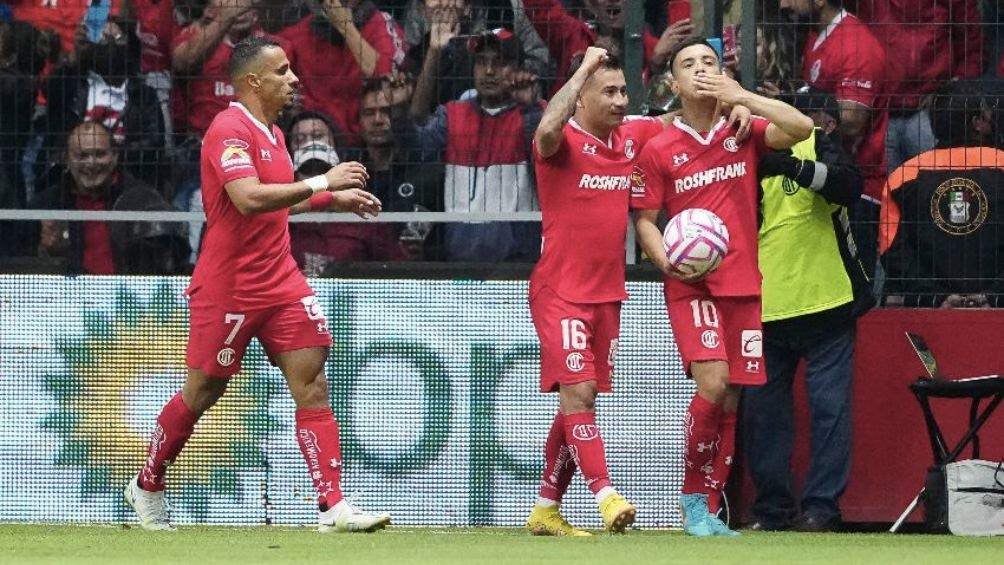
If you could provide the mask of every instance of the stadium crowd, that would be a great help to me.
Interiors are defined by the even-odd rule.
[[[214,116],[234,98],[225,67],[236,42],[254,33],[272,36],[282,44],[302,84],[295,108],[282,117],[293,165],[304,179],[347,159],[363,162],[371,173],[370,188],[391,212],[436,211],[470,213],[532,212],[539,209],[529,144],[548,97],[562,86],[587,46],[595,44],[624,57],[626,2],[620,0],[246,0],[11,0],[0,4],[0,207],[8,209],[202,211],[198,159],[202,136]],[[1003,243],[995,204],[1000,203],[996,149],[1002,146],[996,83],[1004,74],[999,7],[996,2],[968,0],[756,0],[756,84],[759,92],[782,97],[807,88],[829,104],[817,126],[831,125],[863,175],[861,198],[848,208],[858,252],[869,272],[876,266],[876,290],[888,303],[935,306],[996,306]],[[292,229],[294,255],[307,274],[322,275],[333,262],[425,260],[534,262],[540,254],[539,222],[416,223],[297,223]],[[201,223],[44,222],[4,221],[0,258],[53,259],[63,273],[188,273],[199,251]],[[706,28],[703,0],[646,0],[642,41],[647,114],[670,112],[675,103],[666,86],[666,58],[676,44]],[[722,47],[728,69],[739,75],[738,31],[744,2],[724,1]],[[963,188],[945,188],[918,172],[949,163],[960,175],[981,176]],[[946,153],[960,147],[984,149]]]

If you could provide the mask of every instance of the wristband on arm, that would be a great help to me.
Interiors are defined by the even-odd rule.
[[[329,183],[327,177],[324,175],[318,175],[302,180],[315,194],[322,191],[326,191],[329,187]]]
[[[325,190],[324,192],[320,192],[313,195],[308,199],[309,207],[311,211],[323,211],[328,209],[334,201],[334,194]]]

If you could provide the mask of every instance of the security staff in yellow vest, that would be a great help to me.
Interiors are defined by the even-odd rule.
[[[848,207],[858,202],[863,186],[862,175],[837,138],[839,106],[829,94],[805,93],[791,96],[791,103],[814,119],[817,127],[811,137],[785,152],[767,154],[760,163],[761,188],[760,267],[763,276],[762,307],[767,383],[761,387],[745,387],[743,405],[744,452],[757,492],[751,528],[765,530],[833,531],[840,527],[838,500],[846,485],[850,465],[852,365],[856,318],[871,306],[870,284],[857,257],[848,219]],[[805,359],[806,381],[811,417],[811,464],[800,500],[793,494],[790,467],[794,435],[792,385],[798,361]]]

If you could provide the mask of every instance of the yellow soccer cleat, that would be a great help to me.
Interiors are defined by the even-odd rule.
[[[533,510],[527,520],[526,528],[534,535],[545,536],[561,536],[586,537],[593,535],[586,531],[580,530],[568,523],[561,514],[558,506],[542,506],[538,504],[534,506]]]
[[[599,509],[605,525],[606,530],[615,533],[623,533],[635,521],[636,513],[636,508],[621,495],[614,493],[605,497],[599,504]]]

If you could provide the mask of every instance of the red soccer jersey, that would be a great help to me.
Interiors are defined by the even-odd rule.
[[[173,0],[131,0],[130,4],[136,19],[136,34],[142,43],[141,62],[141,71],[144,73],[170,70],[171,56],[170,49],[173,39],[182,29],[175,17]]]
[[[241,105],[235,102],[216,116],[204,137],[201,154],[201,183],[207,226],[202,248],[187,294],[195,301],[210,300],[238,310],[254,310],[293,302],[312,293],[291,254],[287,209],[245,216],[235,206],[224,189],[226,183],[246,177],[256,177],[264,184],[292,183],[294,179],[294,169],[280,128],[274,125],[269,127],[257,120]]]
[[[765,134],[768,122],[761,118],[754,118],[750,138],[740,143],[723,118],[705,135],[700,134],[677,118],[664,134],[653,139],[639,157],[632,175],[631,204],[632,209],[665,209],[670,218],[687,208],[702,208],[714,212],[725,222],[730,237],[728,253],[718,268],[703,280],[712,296],[759,296],[761,292],[761,277],[758,267],[757,249],[758,233],[758,192],[757,165],[759,158],[767,151]],[[667,291],[674,297],[683,297],[695,291],[691,285],[666,277]]]
[[[74,37],[91,3],[91,0],[14,0],[5,3],[11,5],[15,19],[29,23],[40,30],[54,30],[60,37],[61,48],[64,53],[71,53],[75,51]],[[109,14],[116,16],[121,14],[122,0],[111,0]]]
[[[332,117],[343,131],[357,131],[359,106],[364,78],[359,64],[347,45],[336,45],[311,30],[310,23],[314,16],[307,16],[297,23],[282,30],[279,35],[290,43],[297,52],[311,54],[298,60],[297,73],[303,86],[304,108],[318,110]],[[405,55],[404,35],[401,29],[389,14],[377,10],[360,29],[360,34],[376,52],[378,57],[373,76],[385,75],[402,62]]]
[[[842,11],[822,33],[813,32],[807,37],[803,62],[803,78],[812,86],[834,95],[836,99],[856,102],[873,109],[870,128],[856,148],[855,158],[865,177],[864,194],[877,202],[881,200],[882,189],[886,180],[885,138],[888,126],[888,112],[884,90],[888,78],[885,51],[865,24],[852,15]]]
[[[530,279],[531,294],[544,285],[551,288],[565,301],[577,303],[599,303],[621,301],[627,298],[625,287],[625,241],[628,217],[628,189],[632,163],[648,140],[665,129],[659,118],[628,118],[603,141],[584,131],[572,119],[563,129],[563,138],[559,150],[547,159],[542,158],[534,145],[534,157],[539,201],[542,214],[542,253]]]
[[[196,76],[186,77],[178,77],[178,87],[184,89],[181,99],[185,101],[185,114],[179,121],[188,124],[193,132],[200,135],[204,134],[216,115],[227,108],[228,104],[235,99],[234,88],[230,81],[227,67],[235,45],[225,38],[208,55]],[[172,51],[179,45],[188,41],[197,33],[204,33],[202,24],[194,22],[174,37],[171,46]],[[283,39],[268,35],[261,31],[256,31],[255,34],[269,37],[277,41],[284,50],[292,66],[296,69],[295,53],[291,45]]]

